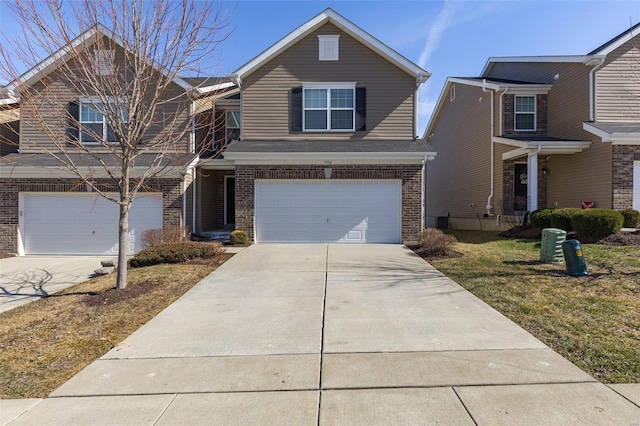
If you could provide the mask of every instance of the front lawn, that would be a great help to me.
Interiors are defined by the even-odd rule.
[[[43,398],[96,359],[103,355],[177,299],[227,259],[229,255],[220,255],[214,259],[191,263],[152,266],[128,270],[128,286],[122,290],[115,290],[115,274],[97,278],[69,288],[46,298],[41,299],[0,314],[0,398]]]
[[[587,277],[572,277],[564,274],[565,266],[539,263],[540,241],[501,239],[496,233],[473,231],[450,231],[459,240],[454,249],[463,254],[462,258],[432,260],[434,266],[487,303],[524,328],[546,344],[599,380],[606,383],[639,383],[640,377],[640,245],[615,247],[593,244],[583,244],[585,258],[591,275]]]

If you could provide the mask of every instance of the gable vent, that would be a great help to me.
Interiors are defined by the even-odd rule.
[[[96,49],[94,52],[94,58],[95,62],[96,70],[100,75],[114,75],[115,59],[115,51],[111,50],[100,49]]]
[[[339,59],[339,35],[318,35],[319,43],[319,61],[335,61]]]

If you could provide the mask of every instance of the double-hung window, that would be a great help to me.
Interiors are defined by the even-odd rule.
[[[112,143],[117,143],[119,141],[112,127],[103,113],[107,107],[112,112],[116,111],[117,106],[113,103],[105,107],[99,102],[84,99],[79,102],[79,139],[81,143],[88,144],[97,144],[105,142]],[[126,113],[123,112],[123,122],[127,121]],[[123,109],[124,105],[118,105],[119,109]]]
[[[303,87],[303,131],[355,131],[355,84],[333,84],[317,85],[305,84]]]
[[[536,96],[518,96],[516,95],[514,99],[514,113],[515,117],[514,130],[519,131],[536,131]]]

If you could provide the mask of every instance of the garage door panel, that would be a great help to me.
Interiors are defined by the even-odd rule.
[[[78,194],[58,193],[34,194],[24,193],[22,209],[24,215],[22,232],[26,254],[118,254],[118,234],[119,206],[96,194]],[[133,253],[141,249],[141,237],[144,230],[162,227],[162,199],[160,194],[143,194],[135,200],[130,211],[128,251]]]
[[[255,188],[255,209],[256,236],[258,242],[362,242],[401,243],[401,181],[257,181]]]

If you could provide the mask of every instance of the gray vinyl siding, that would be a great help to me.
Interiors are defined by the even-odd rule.
[[[89,93],[79,93],[68,80],[63,71],[55,71],[36,83],[25,92],[22,92],[21,111],[21,122],[20,151],[26,153],[32,153],[58,150],[54,141],[65,141],[68,124],[68,102],[76,101],[81,97],[88,97]],[[154,117],[155,123],[151,127],[142,143],[147,144],[156,142],[166,138],[168,133],[165,126],[172,121],[174,117],[178,116],[176,129],[187,130],[184,134],[180,134],[180,142],[167,151],[172,152],[188,152],[189,142],[190,123],[186,91],[176,84],[172,83],[163,95],[162,100],[177,99],[164,105],[159,105]],[[123,51],[117,50],[116,61],[122,60]],[[72,69],[78,69],[78,64],[70,63]],[[100,152],[100,147],[95,147],[96,152]],[[179,134],[174,131],[174,135]]]
[[[331,24],[326,24],[301,40],[248,76],[243,80],[242,123],[242,136],[244,140],[325,140],[329,138],[335,140],[376,139],[383,140],[413,139],[415,135],[414,95],[416,87],[414,78]],[[290,132],[290,89],[301,86],[303,82],[356,82],[357,87],[366,87],[366,131],[354,132]],[[339,34],[339,61],[318,61],[318,38],[319,34]]]
[[[437,157],[426,165],[426,191],[425,208],[426,216],[448,216],[459,218],[481,218],[486,211],[487,199],[490,193],[491,140],[490,111],[490,94],[477,87],[456,84],[455,101],[449,102],[448,89],[444,104],[437,117],[432,130],[431,135],[427,135],[427,141],[437,152]],[[501,194],[502,183],[501,148],[497,145],[494,159],[496,179],[495,183],[494,206],[498,207]]]
[[[607,122],[640,122],[640,50],[639,45],[640,37],[636,37],[607,55],[603,67],[596,72],[596,121]]]

